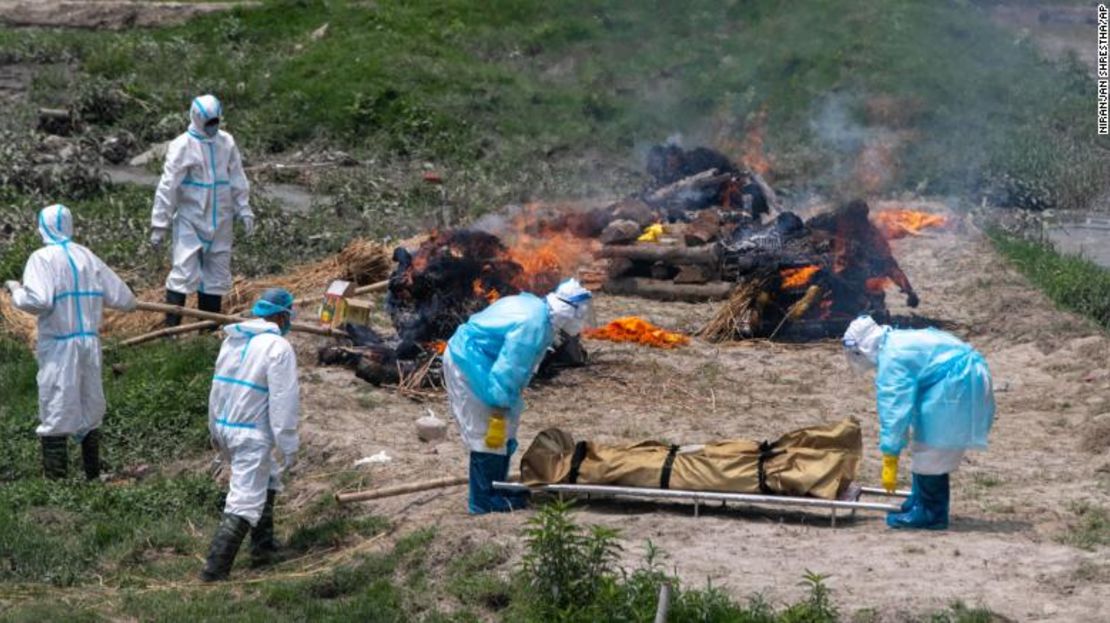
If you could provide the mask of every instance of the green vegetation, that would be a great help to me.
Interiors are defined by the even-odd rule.
[[[1055,304],[1064,309],[1082,314],[1092,319],[1104,328],[1110,328],[1110,272],[1084,258],[1060,254],[1048,244],[1032,242],[996,231],[991,233],[991,239],[1000,253],[1010,261],[1035,285],[1044,291]]]
[[[1103,507],[1084,502],[1080,502],[1072,505],[1070,509],[1075,515],[1074,521],[1070,522],[1067,531],[1061,538],[1062,542],[1084,549],[1091,550],[1100,545],[1110,545],[1110,511]]]
[[[197,19],[177,28],[119,33],[6,31],[0,42],[13,61],[74,61],[77,73],[40,80],[33,95],[38,104],[70,104],[105,128],[128,128],[144,141],[164,140],[181,131],[183,112],[191,95],[210,90],[225,99],[230,127],[255,157],[328,141],[355,150],[369,168],[331,180],[332,190],[348,188],[342,207],[366,219],[390,217],[384,207],[426,208],[436,197],[405,165],[426,160],[447,169],[447,195],[467,209],[485,210],[501,202],[562,191],[572,194],[625,190],[636,178],[622,175],[598,181],[598,158],[603,170],[638,169],[637,152],[675,132],[742,157],[742,140],[766,113],[766,144],[778,184],[860,193],[853,167],[862,150],[893,140],[889,186],[937,193],[982,191],[1001,201],[1036,207],[1079,207],[1104,186],[1099,174],[1107,162],[1085,126],[1073,122],[1089,112],[1089,81],[1079,66],[1058,67],[1040,59],[1031,42],[993,25],[975,3],[925,3],[903,0],[873,4],[826,0],[807,3],[804,10],[770,0],[631,3],[612,0],[449,2],[283,0]],[[382,173],[396,167],[399,176],[384,184]],[[182,75],[189,77],[187,94],[181,91]]]

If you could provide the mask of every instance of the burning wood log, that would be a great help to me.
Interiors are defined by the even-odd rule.
[[[642,278],[633,277],[611,280],[606,284],[604,290],[610,294],[636,296],[657,300],[668,301],[702,302],[706,301],[721,300],[727,298],[735,284],[726,282],[714,282],[702,284],[676,284],[671,282]]]
[[[719,250],[714,246],[693,247],[675,246],[667,246],[643,244],[628,246],[613,246],[601,248],[599,256],[609,258],[623,258],[639,261],[696,264],[715,266],[720,262]]]
[[[720,237],[722,226],[720,216],[715,210],[704,210],[699,212],[697,217],[685,227],[683,234],[685,243],[689,247],[693,247],[705,245],[715,241]]]
[[[649,194],[645,199],[650,203],[662,203],[685,191],[692,191],[711,186],[717,186],[730,180],[732,176],[728,173],[718,174],[718,170],[714,168],[700,172],[658,189]]]
[[[672,281],[676,284],[703,284],[707,283],[713,279],[714,275],[707,267],[700,265],[680,265],[678,268],[678,273]]]
[[[629,244],[634,242],[640,236],[642,229],[640,225],[634,221],[628,220],[615,220],[605,227],[600,236],[600,241],[604,244]]]

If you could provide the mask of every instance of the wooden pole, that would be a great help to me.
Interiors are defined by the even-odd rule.
[[[155,331],[139,335],[120,342],[120,346],[129,346],[141,344],[159,338],[212,328],[217,326],[222,322],[237,322],[245,318],[245,313],[237,316],[224,316],[230,320],[220,321],[209,319],[201,322],[169,328],[160,329]],[[356,288],[355,294],[363,294],[377,292],[386,289],[389,281],[381,281]],[[293,305],[303,305],[323,300],[323,296],[295,300]],[[293,330],[316,333],[318,331],[309,331],[300,327],[311,326],[296,324]],[[345,336],[340,331],[331,334],[319,333],[326,335]]]
[[[336,493],[335,497],[337,502],[342,504],[354,502],[365,501],[397,496],[412,493],[467,484],[470,479],[466,476],[456,476],[415,482],[377,489],[342,493]]]
[[[608,280],[603,286],[603,290],[608,293],[618,295],[637,296],[654,300],[671,301],[701,302],[727,299],[736,284],[731,282],[712,282],[701,284],[676,284],[672,282],[645,278],[633,277]]]
[[[144,302],[140,301],[136,306],[137,310],[178,315],[213,321],[222,324],[229,324],[241,322],[244,318],[239,316],[235,316],[203,311],[184,307],[160,303]],[[290,330],[332,337],[349,337],[346,332],[326,327],[320,327],[315,325],[293,322]]]
[[[165,328],[130,338],[121,342],[120,346],[131,346],[147,342],[159,338],[213,328],[219,326],[218,322],[207,320],[186,325]]]
[[[356,288],[353,292],[357,295],[379,292],[388,288],[389,280],[384,280]],[[318,296],[308,297],[301,299],[294,300],[294,306],[302,306],[322,301],[326,297],[323,295]]]

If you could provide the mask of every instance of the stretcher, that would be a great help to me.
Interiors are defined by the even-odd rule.
[[[814,509],[828,510],[832,528],[837,526],[838,512],[852,519],[857,511],[884,512],[898,512],[901,506],[860,500],[865,495],[899,499],[909,497],[910,491],[900,490],[889,493],[881,488],[852,485],[836,500],[800,496],[756,494],[713,491],[702,491],[587,484],[542,484],[530,486],[517,482],[494,481],[494,489],[513,493],[549,494],[557,496],[561,499],[566,496],[584,496],[588,499],[594,496],[620,498],[685,501],[693,503],[695,517],[700,516],[700,506],[719,503],[723,508],[731,504],[766,507]]]

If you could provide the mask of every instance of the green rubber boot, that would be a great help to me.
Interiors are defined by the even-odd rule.
[[[99,478],[101,469],[99,448],[100,434],[99,429],[94,429],[86,434],[81,443],[82,460],[84,472],[87,480],[91,481]]]
[[[52,480],[65,479],[68,475],[68,440],[66,436],[41,436],[43,468],[45,477]]]
[[[268,490],[265,505],[258,523],[251,529],[250,558],[252,568],[262,567],[273,564],[279,561],[280,557],[281,545],[274,535],[274,510],[276,490]]]
[[[207,582],[222,581],[228,579],[232,565],[242,542],[250,528],[250,524],[245,518],[229,513],[224,513],[210,547],[205,566],[200,575],[201,580]]]

